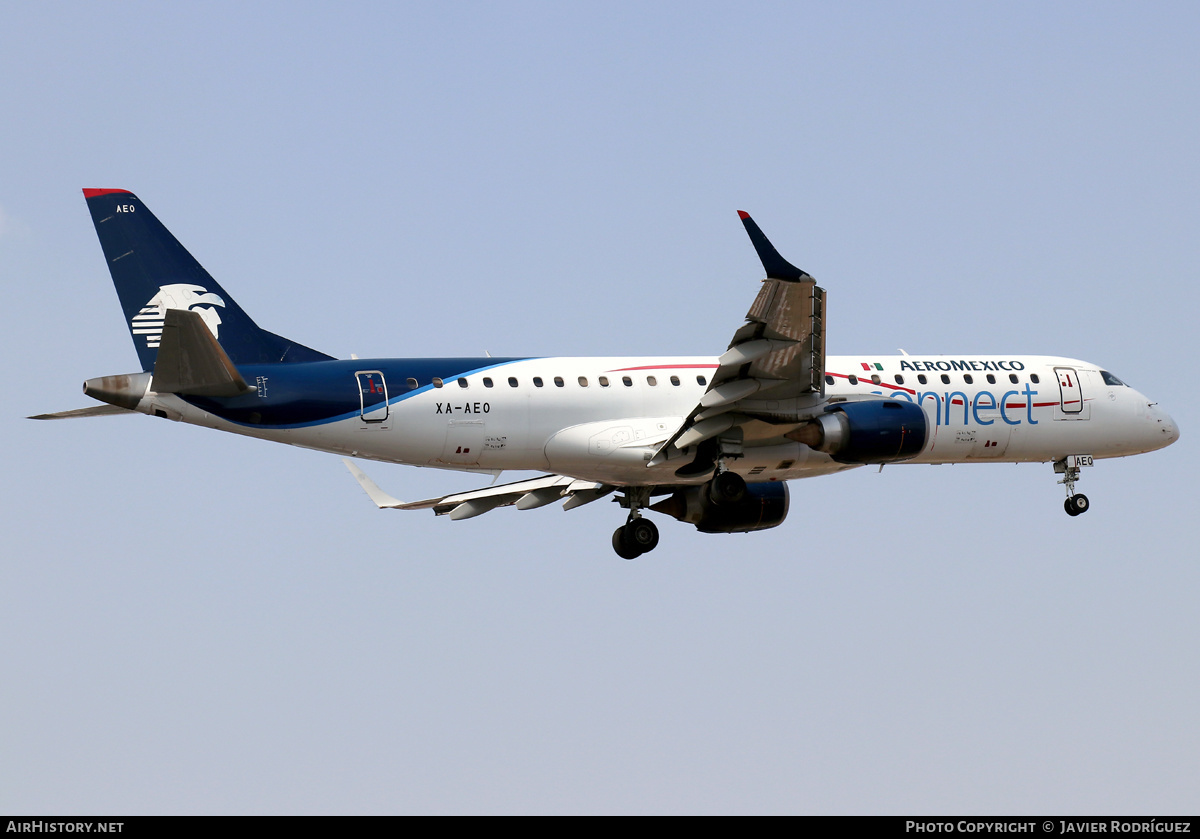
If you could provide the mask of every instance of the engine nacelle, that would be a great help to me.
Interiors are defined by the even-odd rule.
[[[775,527],[785,520],[789,505],[789,492],[785,482],[747,483],[745,496],[738,503],[717,505],[709,499],[709,484],[680,489],[666,499],[653,504],[649,509],[669,515],[679,520],[694,524],[699,531],[707,533],[726,533],[747,532]]]
[[[922,451],[927,437],[928,425],[924,412],[918,405],[903,399],[883,399],[843,403],[830,407],[821,416],[787,434],[788,438],[804,443],[814,449],[829,454],[834,460],[842,463],[867,464],[896,462],[913,457]]]

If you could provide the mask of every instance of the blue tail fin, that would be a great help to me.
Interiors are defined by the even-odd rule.
[[[331,357],[260,328],[189,253],[133,193],[115,189],[83,189],[85,197],[143,369],[153,370],[167,309],[197,311],[234,364],[311,362]]]

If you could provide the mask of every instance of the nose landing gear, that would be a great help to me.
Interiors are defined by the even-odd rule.
[[[1054,472],[1064,476],[1058,483],[1066,486],[1067,497],[1064,503],[1064,508],[1068,515],[1075,517],[1090,509],[1090,503],[1086,495],[1075,493],[1075,485],[1080,477],[1080,471],[1083,466],[1093,466],[1093,458],[1089,455],[1072,455],[1053,463]]]

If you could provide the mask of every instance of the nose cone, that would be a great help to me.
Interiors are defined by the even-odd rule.
[[[1163,448],[1175,442],[1180,436],[1179,428],[1172,418],[1164,411],[1160,409],[1155,405],[1150,405],[1148,411],[1148,417],[1154,428],[1153,434],[1157,443],[1156,448]]]
[[[1179,439],[1180,433],[1177,425],[1172,418],[1164,413],[1163,418],[1164,424],[1163,431],[1166,438],[1166,444],[1169,445]]]

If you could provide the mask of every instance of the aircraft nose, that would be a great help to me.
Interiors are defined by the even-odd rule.
[[[1168,445],[1178,440],[1180,435],[1179,428],[1172,418],[1164,413],[1164,432],[1167,437],[1167,443]]]
[[[1156,428],[1156,436],[1160,443],[1160,447],[1168,446],[1178,440],[1180,434],[1178,426],[1170,416],[1155,405],[1151,405],[1149,415]]]

